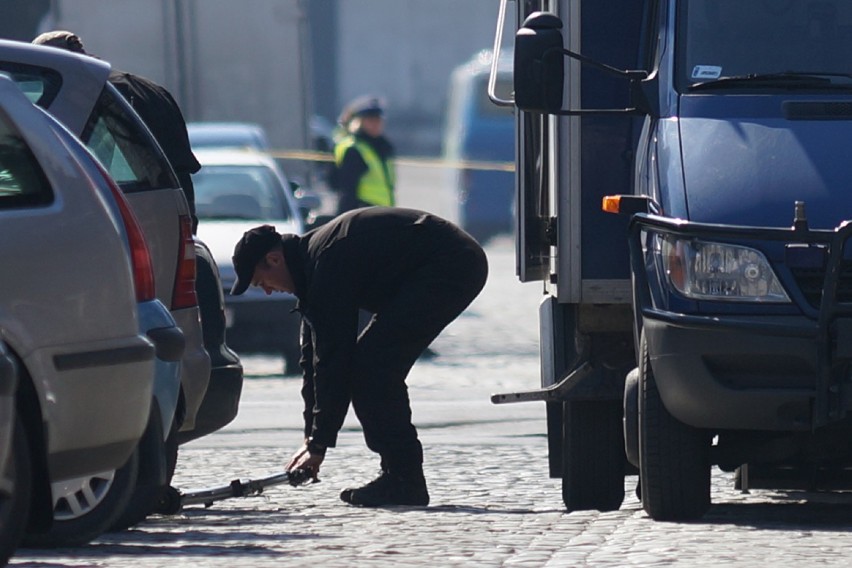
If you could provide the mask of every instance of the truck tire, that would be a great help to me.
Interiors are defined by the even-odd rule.
[[[702,517],[710,507],[710,463],[709,459],[710,441],[709,435],[701,430],[684,424],[673,417],[664,405],[657,387],[652,368],[647,343],[643,335],[641,341],[639,425],[641,498],[644,509],[652,519],[663,521],[675,521],[692,520]]]
[[[562,489],[563,501],[568,511],[585,510],[610,511],[619,509],[625,496],[625,458],[623,438],[622,403],[618,400],[590,401],[566,401],[563,405],[563,450]]]
[[[634,474],[638,473],[639,463],[639,412],[638,408],[639,402],[639,369],[635,368],[628,373],[625,382],[623,402],[623,421],[624,441],[626,458],[632,469]]]

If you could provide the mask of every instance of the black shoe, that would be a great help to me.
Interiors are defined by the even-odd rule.
[[[341,492],[340,497],[346,503],[368,507],[378,507],[394,505],[425,506],[429,505],[429,496],[425,481],[422,476],[410,477],[402,477],[383,471],[378,478],[360,488],[346,489]]]

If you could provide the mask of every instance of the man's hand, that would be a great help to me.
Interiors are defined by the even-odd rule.
[[[325,455],[309,452],[307,441],[291,458],[286,468],[287,472],[301,469],[307,471],[315,482],[318,481],[318,474]]]

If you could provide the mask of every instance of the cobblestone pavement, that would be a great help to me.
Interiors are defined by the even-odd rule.
[[[164,566],[519,566],[846,566],[852,553],[852,496],[754,493],[746,495],[734,490],[729,474],[714,473],[713,508],[702,521],[693,523],[655,523],[645,515],[634,494],[636,477],[627,477],[625,502],[619,512],[563,512],[559,481],[547,478],[543,406],[537,403],[493,407],[488,398],[492,392],[534,387],[538,377],[537,285],[520,285],[514,280],[512,242],[505,240],[488,246],[492,275],[480,299],[434,343],[439,357],[418,362],[409,380],[415,420],[424,443],[432,505],[424,508],[361,509],[344,505],[337,496],[342,488],[369,480],[377,473],[377,460],[365,447],[356,421],[348,417],[337,448],[330,450],[318,484],[297,488],[273,486],[263,496],[218,502],[212,508],[190,507],[174,517],[154,516],[132,531],[103,536],[87,547],[50,551],[20,550],[12,566],[102,566],[144,568]],[[247,378],[239,417],[224,430],[182,447],[174,485],[186,490],[225,484],[234,478],[259,477],[278,473],[301,439],[299,380],[278,375],[281,363],[274,359],[246,358]]]

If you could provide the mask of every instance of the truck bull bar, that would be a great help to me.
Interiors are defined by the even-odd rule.
[[[812,430],[840,420],[852,406],[852,384],[843,385],[841,380],[850,378],[831,371],[840,363],[852,361],[852,296],[846,293],[840,298],[840,290],[845,280],[852,281],[852,257],[844,260],[844,250],[852,235],[852,223],[846,220],[833,230],[811,230],[803,218],[803,205],[797,203],[797,215],[792,228],[773,228],[696,223],[645,213],[637,213],[632,217],[629,227],[629,243],[631,270],[634,279],[633,290],[634,313],[637,320],[637,329],[641,329],[641,319],[646,318],[684,327],[721,330],[754,331],[766,335],[801,338],[813,341],[816,347],[817,367],[813,396]],[[782,242],[786,247],[808,245],[819,249],[825,256],[822,264],[824,273],[817,312],[794,323],[787,321],[774,324],[733,315],[718,316],[676,313],[661,309],[655,304],[648,275],[653,263],[643,246],[651,233],[690,239],[710,240],[754,247],[757,243]]]

